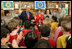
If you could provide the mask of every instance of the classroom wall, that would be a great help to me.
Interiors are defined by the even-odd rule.
[[[27,9],[25,8],[20,8],[23,6],[21,6],[23,2],[23,5],[27,4],[31,6],[32,5],[34,7],[31,7],[31,11],[35,17],[36,13],[34,8],[35,6],[35,1],[14,1],[14,6],[15,4],[15,3],[19,3],[19,9],[14,9],[15,14],[16,13],[19,13],[19,10],[25,11]],[[46,9],[50,9],[51,11],[59,9],[57,8],[48,8],[48,5],[52,4],[60,6],[61,3],[65,5],[66,4],[70,5],[68,7],[68,16],[72,15],[71,14],[71,1],[63,2],[65,1],[46,1]],[[2,0],[1,2],[1,10],[2,14],[4,11],[2,7]],[[42,10],[43,13],[45,10]]]

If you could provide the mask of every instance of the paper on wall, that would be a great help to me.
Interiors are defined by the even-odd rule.
[[[56,8],[58,8],[58,5],[56,5]]]
[[[19,8],[18,3],[15,3],[15,9],[18,9]]]
[[[68,9],[68,4],[65,4],[65,8]]]

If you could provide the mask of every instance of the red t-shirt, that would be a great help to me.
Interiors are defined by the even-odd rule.
[[[63,33],[64,32],[60,31],[58,37],[57,38],[63,35]]]
[[[10,35],[9,33],[9,41],[11,44],[13,40],[16,39],[17,41],[18,34],[14,35]]]
[[[44,19],[44,15],[42,13],[40,17],[39,18],[39,14],[38,14],[34,17],[36,17],[36,22],[37,24],[40,18],[42,19],[42,23]]]
[[[40,39],[40,34],[39,30],[35,30],[38,38],[39,41]]]
[[[22,31],[24,36],[26,36],[26,34],[32,29],[23,29]]]
[[[52,39],[48,39],[49,43],[50,41],[51,47],[52,48],[56,48],[56,42]]]
[[[20,41],[19,45],[21,46],[25,46],[25,42],[23,37]],[[22,30],[26,37],[26,34],[31,30],[29,29],[24,29]],[[38,38],[39,41],[40,39],[40,32],[37,30],[35,30]]]
[[[20,41],[19,46],[22,47],[20,46],[25,46],[25,42],[23,37]]]
[[[26,35],[31,29],[23,29],[22,32],[23,32],[23,36],[25,37]],[[20,46],[25,46],[24,38],[21,38],[23,39],[20,40],[19,46],[22,47]]]

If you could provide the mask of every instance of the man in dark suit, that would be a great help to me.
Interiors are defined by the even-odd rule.
[[[30,12],[30,6],[27,6],[26,11],[24,11],[21,13],[22,25],[23,25],[25,21],[30,20],[28,21],[34,20],[33,14]]]

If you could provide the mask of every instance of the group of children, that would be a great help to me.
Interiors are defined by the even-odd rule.
[[[50,20],[48,16],[42,21],[42,19],[39,19],[37,23],[35,21],[31,21],[31,22],[27,20],[27,22],[26,20],[22,26],[21,24],[21,20],[19,17],[15,17],[12,19],[8,21],[11,21],[6,24],[7,25],[3,24],[1,26],[1,48],[71,48],[71,17],[66,17],[60,18],[57,22],[57,17],[53,16],[52,17]],[[3,22],[3,19],[2,20]]]

